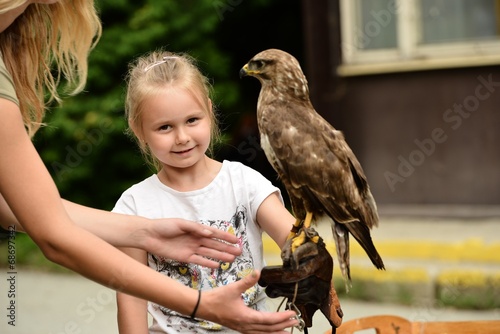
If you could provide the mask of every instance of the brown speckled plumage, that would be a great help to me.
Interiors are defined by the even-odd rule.
[[[289,194],[293,211],[296,218],[303,220],[307,211],[313,212],[313,220],[318,221],[326,214],[333,220],[332,229],[342,273],[346,279],[350,280],[349,259],[349,233],[353,236],[365,250],[374,265],[379,269],[384,269],[384,264],[371,239],[370,229],[378,224],[377,208],[362,168],[356,157],[346,142],[343,135],[316,112],[309,98],[309,91],[307,81],[297,60],[288,53],[275,49],[268,49],[254,56],[241,70],[241,74],[253,76],[260,80],[261,88],[257,108],[257,117],[261,140],[261,145],[269,161],[278,174]]]

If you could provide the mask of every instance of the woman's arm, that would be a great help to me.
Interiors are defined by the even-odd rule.
[[[15,229],[15,231],[20,232],[24,232],[24,230],[11,210],[1,193],[0,194],[0,225],[4,230]]]
[[[193,263],[216,269],[220,263],[216,261],[231,262],[242,252],[239,248],[229,245],[237,242],[237,238],[231,234],[212,227],[181,219],[172,218],[152,220],[136,216],[119,214],[87,207],[63,200],[64,207],[72,220],[78,225],[116,247],[130,247],[139,248],[175,260]],[[25,231],[0,193],[0,224],[5,230],[14,227],[17,232]]]
[[[147,301],[119,292],[117,294],[117,314],[119,333],[122,334],[148,334]],[[143,250],[127,248],[123,248],[122,251],[139,262],[145,265],[147,264],[147,253]]]
[[[259,207],[257,213],[257,222],[266,233],[275,241],[278,246],[282,249],[295,221],[294,217],[286,208],[278,197],[277,193],[273,193],[264,200]]]
[[[236,256],[241,255],[241,249],[230,244],[236,244],[238,239],[233,235],[213,227],[203,225],[198,223],[176,218],[153,220],[131,215],[120,214],[91,208],[80,205],[64,200],[64,205],[70,217],[75,223],[117,247],[128,247],[139,248],[174,260],[193,263],[216,269],[220,263],[216,261],[232,262]]]
[[[184,314],[190,314],[196,304],[198,297],[197,292],[139,263],[101,239],[75,224],[70,218],[65,208],[54,183],[25,131],[19,108],[14,103],[0,98],[0,107],[2,118],[0,125],[0,191],[16,218],[48,259],[74,271],[105,286],[160,304]],[[217,322],[245,333],[283,333],[283,329],[297,323],[291,317],[294,312],[268,313],[252,312],[244,305],[240,294],[249,282],[255,284],[256,279],[251,277],[225,287],[208,292],[202,298],[199,310],[199,316],[205,319]]]
[[[241,253],[240,249],[231,245],[237,242],[237,238],[231,234],[212,227],[181,219],[172,218],[152,220],[136,216],[119,214],[87,207],[63,200],[63,204],[71,219],[78,225],[116,247],[130,247],[139,248],[175,260],[193,263],[208,267],[216,268],[220,265],[218,261],[231,262]],[[23,228],[0,193],[0,225],[6,230],[14,226],[16,231],[24,232]]]

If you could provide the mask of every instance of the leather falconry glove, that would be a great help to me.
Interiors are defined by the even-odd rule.
[[[332,327],[332,334],[341,325],[343,314],[332,280],[333,270],[333,259],[328,252],[322,239],[314,229],[302,227],[298,233],[305,232],[306,242],[301,245],[292,253],[291,247],[292,239],[288,239],[281,254],[283,266],[267,266],[262,269],[259,285],[266,287],[265,292],[270,298],[285,297],[290,304],[298,309],[305,324],[305,334],[308,327],[312,327],[312,319],[315,312],[320,309],[327,319]]]

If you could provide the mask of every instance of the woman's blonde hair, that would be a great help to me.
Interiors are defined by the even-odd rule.
[[[7,29],[0,34],[0,49],[5,65],[12,76],[24,122],[28,132],[32,137],[42,124],[47,104],[53,101],[60,101],[57,89],[63,77],[66,82],[69,94],[76,94],[83,89],[87,78],[88,60],[89,53],[101,36],[101,24],[92,0],[63,0],[52,4],[31,4],[26,9]],[[26,0],[2,0],[0,7],[0,14],[26,4]]]
[[[220,141],[220,134],[215,109],[211,101],[212,87],[207,77],[203,75],[196,65],[195,59],[186,54],[176,54],[164,51],[155,51],[138,58],[130,64],[127,79],[127,88],[125,100],[125,111],[129,126],[128,132],[135,138],[147,162],[153,166],[157,171],[161,170],[161,165],[151,152],[143,139],[141,115],[145,112],[143,105],[148,98],[156,95],[167,87],[186,90],[195,98],[200,106],[205,110],[211,121],[211,144],[208,151],[209,155],[213,153],[213,146]]]

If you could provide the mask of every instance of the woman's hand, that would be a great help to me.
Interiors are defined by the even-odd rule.
[[[139,238],[143,237],[143,248],[149,252],[158,255],[171,259],[184,262],[193,263],[212,268],[217,268],[221,265],[219,261],[226,262],[232,262],[236,256],[241,255],[241,249],[235,245],[238,241],[237,237],[229,233],[198,223],[181,219],[160,219],[150,220],[146,225],[146,236],[138,235],[134,236]]]
[[[252,309],[245,305],[240,294],[256,284],[260,276],[259,272],[253,271],[252,273],[241,280],[212,290],[202,292],[201,296],[201,300],[196,317],[212,321],[246,334],[270,333],[282,334],[289,333],[285,329],[298,325],[298,321],[294,318],[296,314],[292,311],[274,312],[260,312]]]

